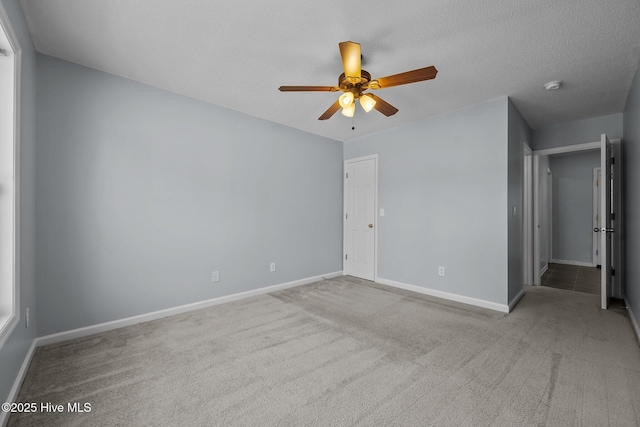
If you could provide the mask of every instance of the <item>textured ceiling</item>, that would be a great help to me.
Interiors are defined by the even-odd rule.
[[[640,55],[640,2],[636,0],[484,0],[336,1],[275,0],[264,2],[221,0],[22,0],[22,5],[37,51],[255,116],[342,141],[394,127],[458,108],[509,95],[532,128],[622,111]],[[335,85],[342,70],[338,42],[349,40],[362,44],[363,66],[374,78],[432,65],[440,71],[436,79],[375,92],[400,111],[389,119],[374,110],[367,115],[358,106],[354,120],[337,113],[328,121],[316,120],[337,98],[337,93],[279,93],[279,85]],[[551,80],[565,81],[562,90],[547,93],[542,85]]]

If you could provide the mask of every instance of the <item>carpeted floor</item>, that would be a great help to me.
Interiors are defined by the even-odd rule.
[[[347,277],[342,277],[124,328],[38,349],[21,390],[18,401],[65,404],[65,413],[43,413],[11,415],[10,426],[115,426],[157,425],[162,426],[484,426],[548,425],[553,426],[632,426],[640,424],[640,349],[625,309],[618,307],[605,311],[598,309],[598,296],[542,287],[531,288],[510,315],[429,297]],[[91,403],[90,413],[66,413],[66,403]]]

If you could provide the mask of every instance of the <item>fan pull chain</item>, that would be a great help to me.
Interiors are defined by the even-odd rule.
[[[352,130],[355,130],[355,113],[354,116],[352,118]]]

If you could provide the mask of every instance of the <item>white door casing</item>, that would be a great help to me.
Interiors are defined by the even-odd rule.
[[[547,223],[547,263],[549,264],[553,258],[552,254],[553,248],[553,174],[551,169],[547,168],[547,211],[546,215]]]
[[[612,235],[612,266],[615,272],[612,276],[612,296],[616,298],[624,298],[622,286],[624,282],[623,247],[622,237],[624,234],[624,220],[623,191],[622,187],[623,183],[622,177],[623,157],[623,148],[621,139],[611,139],[613,154],[615,162],[612,166],[614,188],[612,190],[612,227],[616,230]]]
[[[541,285],[541,270],[540,263],[541,265],[540,231],[541,215],[540,186],[539,155],[533,155],[533,285],[537,286]]]
[[[612,224],[612,191],[613,185],[612,162],[612,145],[606,134],[601,134],[601,195],[602,218],[600,231],[602,235],[600,248],[601,266],[601,309],[607,309],[612,292],[612,250],[611,239],[613,231]]]
[[[376,281],[377,241],[377,223],[376,219],[377,205],[377,178],[378,156],[372,155],[345,161],[344,190],[344,235],[343,240],[344,244],[343,269],[344,274],[372,281]]]
[[[533,181],[532,172],[533,167],[532,162],[532,151],[525,142],[523,145],[523,195],[522,218],[523,265],[523,285],[531,285],[535,283],[533,272],[533,247],[534,243],[533,238],[533,222],[532,185]]]

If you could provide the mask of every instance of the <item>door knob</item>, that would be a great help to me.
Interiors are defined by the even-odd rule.
[[[373,224],[368,224],[369,229],[370,228],[373,228]]]

